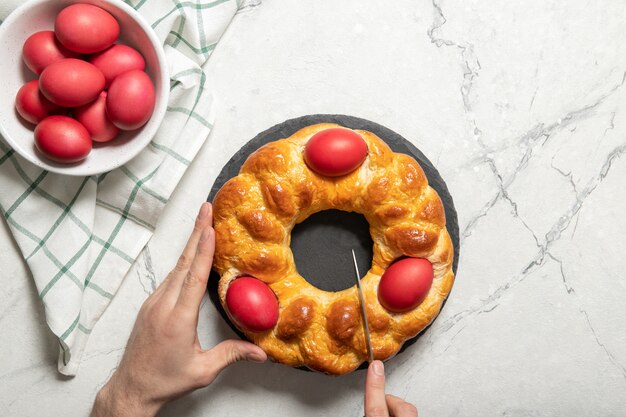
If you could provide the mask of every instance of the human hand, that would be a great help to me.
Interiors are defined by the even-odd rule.
[[[201,207],[192,233],[175,267],[154,292],[146,300],[140,310],[125,351],[119,366],[108,382],[97,395],[91,417],[108,416],[125,417],[154,416],[165,403],[199,388],[209,385],[225,367],[240,360],[263,362],[268,358],[263,350],[256,345],[240,340],[225,340],[209,350],[203,350],[198,339],[197,328],[200,303],[206,290],[208,277],[211,269],[215,243],[214,231],[212,227],[212,206],[205,202]]]
[[[366,378],[365,391],[365,417],[417,417],[418,413],[415,406],[393,395],[385,394],[385,383],[384,366],[381,361],[376,360],[369,365]]]

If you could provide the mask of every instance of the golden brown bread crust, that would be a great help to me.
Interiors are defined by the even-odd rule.
[[[367,143],[368,155],[362,165],[350,174],[339,177],[326,177],[317,174],[308,168],[303,159],[303,150],[309,138],[320,130],[342,126],[334,124],[317,124],[301,129],[290,137],[266,144],[251,155],[241,168],[239,175],[229,180],[216,195],[213,205],[216,240],[214,267],[221,276],[219,287],[220,299],[226,311],[225,295],[231,281],[241,275],[251,275],[267,283],[277,296],[279,303],[279,321],[273,329],[263,332],[251,332],[241,329],[249,339],[261,347],[276,361],[293,366],[306,366],[312,369],[332,374],[343,374],[354,370],[367,358],[367,354],[356,286],[337,292],[326,292],[314,287],[298,274],[290,247],[290,233],[294,226],[316,212],[332,208],[360,213],[368,220],[374,245],[372,267],[361,281],[364,295],[375,358],[385,360],[396,354],[405,340],[413,337],[427,326],[437,315],[453,284],[454,276],[452,271],[453,247],[445,225],[445,215],[439,195],[428,184],[424,172],[416,161],[408,155],[395,153],[378,137],[367,131],[355,130]],[[392,313],[383,308],[378,301],[377,290],[381,276],[391,262],[402,256],[423,257],[432,262],[434,273],[433,284],[425,300],[413,310],[405,313]]]

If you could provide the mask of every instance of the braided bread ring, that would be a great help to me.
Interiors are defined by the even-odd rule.
[[[248,338],[262,348],[274,361],[293,366],[305,366],[311,369],[331,374],[344,374],[352,371],[368,358],[356,286],[337,292],[323,291],[311,285],[297,272],[290,246],[291,229],[313,213],[331,208],[360,213],[368,220],[373,241],[373,259],[371,268],[361,280],[375,359],[385,360],[395,355],[406,340],[415,336],[435,318],[451,289],[454,278],[452,267],[454,252],[451,240],[446,228],[443,205],[437,193],[428,184],[424,172],[416,161],[408,155],[393,152],[381,139],[368,131],[355,130],[367,143],[368,155],[362,165],[349,174],[339,177],[324,177],[309,169],[303,159],[303,150],[309,138],[319,131],[342,126],[324,123],[305,127],[288,138],[268,143],[249,156],[237,176],[225,183],[214,199],[214,226],[216,234],[215,269],[221,276],[218,291],[222,305],[229,315],[225,299],[229,284],[240,275],[251,275],[268,284],[279,301],[279,320],[274,328],[263,332],[252,332],[241,329]],[[377,291],[381,276],[391,263],[402,256],[426,258],[432,263],[434,274],[433,283],[424,301],[413,310],[403,313],[391,313],[378,302]]]

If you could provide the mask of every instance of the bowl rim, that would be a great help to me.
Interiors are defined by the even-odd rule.
[[[63,164],[46,161],[31,154],[25,153],[16,143],[3,124],[0,122],[0,134],[14,151],[29,162],[47,171],[70,176],[87,176],[96,175],[111,171],[124,165],[142,152],[147,147],[154,137],[162,123],[167,109],[169,98],[169,66],[166,59],[164,48],[155,31],[139,12],[123,1],[119,0],[68,0],[73,4],[92,4],[98,2],[108,4],[118,8],[136,21],[148,38],[155,52],[161,75],[160,80],[153,80],[155,87],[160,83],[160,99],[155,105],[151,118],[141,129],[148,129],[141,132],[145,135],[145,143],[138,147],[136,152],[124,152],[120,158],[116,158],[114,162],[89,169],[78,164]],[[0,23],[0,39],[5,36],[12,24],[16,20],[27,10],[41,4],[54,2],[56,0],[27,0],[11,12],[7,18]]]

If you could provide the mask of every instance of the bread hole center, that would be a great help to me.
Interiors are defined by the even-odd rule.
[[[315,213],[293,228],[291,235],[291,249],[293,253],[297,270],[310,284],[324,291],[340,291],[355,285],[355,273],[351,250],[355,250],[361,279],[368,272],[371,266],[373,254],[373,243],[369,231],[369,224],[362,214],[331,209]]]

